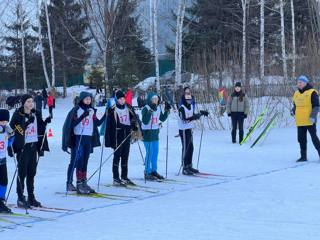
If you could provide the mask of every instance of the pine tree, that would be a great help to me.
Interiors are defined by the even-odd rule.
[[[23,70],[22,47],[22,28],[23,30],[25,57],[26,75],[27,79],[28,87],[33,88],[39,86],[39,79],[36,77],[39,76],[40,69],[39,64],[40,57],[36,50],[37,44],[37,39],[34,35],[31,24],[25,11],[18,5],[15,10],[15,15],[16,19],[12,22],[10,24],[6,24],[5,27],[8,33],[4,38],[6,45],[7,54],[2,57],[2,63],[6,68],[8,75],[13,78],[8,80],[15,83],[15,89],[21,89],[21,86],[23,86]]]
[[[90,38],[87,33],[88,23],[86,19],[83,15],[83,12],[80,4],[74,0],[52,0],[48,8],[50,23],[54,49],[55,63],[57,71],[57,82],[61,84],[62,82],[64,89],[64,96],[66,96],[66,88],[68,83],[68,79],[75,76],[78,77],[82,75],[90,53],[88,45]],[[46,21],[44,9],[43,8],[41,15],[42,28],[45,52],[48,58],[47,65],[51,64],[48,57],[49,53],[48,37]]]
[[[138,82],[143,80],[153,69],[151,53],[149,49],[145,47],[141,30],[138,23],[138,17],[133,16],[137,7],[137,1],[125,0],[120,3],[118,14],[116,18],[112,43],[113,54],[112,65],[108,68],[113,70],[108,72],[110,72],[110,85],[111,89],[115,86],[125,88],[134,86]]]

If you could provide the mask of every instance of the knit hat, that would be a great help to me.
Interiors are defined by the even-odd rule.
[[[235,87],[242,87],[241,82],[236,82]]]
[[[21,101],[22,106],[24,106],[25,102],[29,99],[33,99],[33,97],[32,96],[28,94],[24,94],[23,96],[22,94]]]
[[[125,94],[120,90],[119,89],[116,93],[116,99],[125,98]]]
[[[309,80],[306,76],[302,75],[298,77],[297,81],[302,81],[300,82],[308,83],[309,81]]]
[[[10,114],[8,110],[4,109],[0,109],[0,121],[9,121],[10,117]]]

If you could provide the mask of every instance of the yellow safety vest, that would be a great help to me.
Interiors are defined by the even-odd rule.
[[[295,110],[295,114],[296,126],[310,126],[314,124],[310,121],[310,117],[312,110],[312,106],[311,97],[313,93],[314,92],[318,92],[314,89],[310,89],[301,93],[298,91],[296,91],[293,97],[293,100],[295,104],[296,109]]]

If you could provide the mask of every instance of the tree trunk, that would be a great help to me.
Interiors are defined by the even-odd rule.
[[[25,43],[24,28],[24,24],[22,16],[22,5],[20,1],[19,5],[20,11],[20,24],[21,38],[22,56],[22,61],[23,77],[24,89],[24,93],[27,93],[27,83],[26,68],[26,64],[25,47]]]
[[[265,39],[265,16],[264,12],[265,0],[261,0],[260,3],[260,80],[263,86],[265,78]]]
[[[242,49],[242,79],[248,86],[248,83],[246,77],[246,44],[247,46],[246,36],[247,32],[246,31],[246,27],[247,21],[246,23],[247,14],[246,7],[247,9],[247,4],[248,0],[241,0],[242,4],[243,17],[242,22],[243,26],[242,27],[242,36],[243,40]]]
[[[42,37],[42,27],[40,19],[40,15],[41,3],[39,6],[39,1],[37,0],[37,10],[38,28],[38,35],[40,50],[42,62],[44,75],[45,77],[46,83],[48,88],[52,88],[51,87],[50,81],[47,70],[45,57],[44,52]],[[42,1],[41,2],[42,4]]]
[[[296,75],[296,43],[295,26],[295,20],[294,5],[293,0],[291,0],[291,6],[292,24],[292,55],[293,53],[292,59],[293,57],[292,64],[292,79],[295,79]]]
[[[282,53],[283,69],[284,81],[286,84],[288,79],[287,68],[287,59],[286,52],[285,35],[284,17],[284,4],[283,0],[280,0],[280,6],[281,24],[281,45]]]
[[[179,3],[177,17],[177,22],[176,37],[175,56],[175,71],[176,77],[175,82],[176,86],[180,86],[181,84],[182,61],[183,33],[183,26],[185,11],[186,4],[185,0],[180,0]]]
[[[154,25],[153,28],[153,32],[154,44],[153,42],[154,48],[155,65],[156,79],[156,89],[158,94],[160,94],[160,78],[159,61],[158,42],[158,35],[157,24],[158,0],[153,0],[153,21]]]
[[[63,68],[62,66],[63,70],[63,97],[64,99],[67,95],[67,76],[65,64],[65,48],[64,41],[62,41],[62,62]]]
[[[48,36],[50,51],[51,59],[52,77],[52,84],[51,84],[54,89],[56,83],[55,74],[55,61],[53,45],[51,31],[50,21],[48,11],[47,3],[48,2],[44,1],[45,11],[47,24],[48,32]]]

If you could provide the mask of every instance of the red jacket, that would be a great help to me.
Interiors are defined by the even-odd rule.
[[[131,89],[130,89],[126,92],[125,97],[126,103],[130,105],[131,107],[132,105],[132,103],[133,93]]]
[[[50,95],[49,94],[47,101],[47,103],[49,107],[53,107],[54,103],[54,100],[52,96]]]

